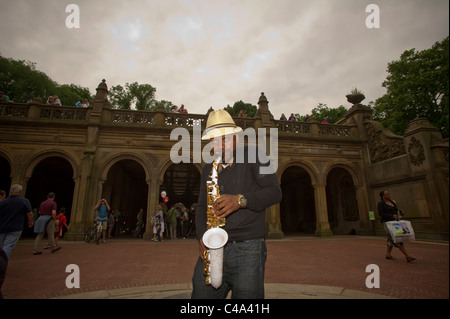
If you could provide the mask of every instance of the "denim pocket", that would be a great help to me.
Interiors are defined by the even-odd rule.
[[[264,249],[263,246],[265,244],[264,239],[256,239],[252,240],[249,240],[241,242],[235,242],[233,243],[234,251],[238,253],[247,254],[261,254],[261,251]]]

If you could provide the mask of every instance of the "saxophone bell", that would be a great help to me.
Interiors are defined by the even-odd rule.
[[[211,228],[204,233],[203,238],[203,242],[205,246],[209,249],[204,256],[207,261],[204,267],[204,272],[207,277],[206,279],[206,283],[217,289],[221,286],[222,282],[223,266],[223,246],[227,243],[228,239],[228,235],[226,231],[221,228],[217,227],[215,228]]]

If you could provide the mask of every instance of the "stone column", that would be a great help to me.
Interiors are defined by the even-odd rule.
[[[269,239],[282,239],[284,238],[284,234],[281,228],[280,213],[280,203],[273,205],[266,209],[266,222],[268,234],[267,235]]]
[[[90,211],[92,211],[92,207],[90,207],[91,199],[90,195],[91,191],[89,185],[90,181],[91,169],[93,158],[93,154],[88,154],[86,152],[81,161],[79,175],[78,177],[74,178],[75,183],[70,225],[70,229],[66,235],[67,240],[83,240],[84,234],[87,224],[93,220],[88,218],[91,216]]]
[[[315,203],[316,215],[316,226],[315,235],[321,237],[325,237],[334,235],[331,230],[328,219],[327,207],[326,196],[326,188],[325,184],[313,184],[314,190]]]
[[[159,176],[157,170],[153,169],[152,175],[153,177],[149,180],[147,180],[147,184],[149,185],[148,190],[148,198],[147,202],[148,202],[147,208],[145,232],[143,235],[143,240],[149,240],[153,238],[153,227],[151,224],[151,220],[153,216],[154,216],[156,212],[156,208],[159,202],[158,201],[160,181],[156,176]]]

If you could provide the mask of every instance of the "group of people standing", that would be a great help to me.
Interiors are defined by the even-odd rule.
[[[163,205],[159,204],[155,215],[152,219],[153,231],[153,241],[163,241],[164,231],[171,240],[175,240],[179,235],[185,239],[194,232],[194,225],[193,221],[195,208],[191,207],[191,214],[190,216],[185,206],[180,203],[175,204],[175,205],[165,212],[163,212]]]

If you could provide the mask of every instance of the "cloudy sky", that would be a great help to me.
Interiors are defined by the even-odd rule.
[[[401,53],[412,48],[423,50],[449,35],[449,0],[248,0],[231,1],[217,0],[200,1],[178,0],[91,1],[79,0],[0,0],[0,53],[4,57],[34,61],[39,69],[61,84],[75,83],[93,91],[104,77],[110,86],[131,82],[148,83],[157,88],[156,99],[172,101],[176,105],[184,104],[191,113],[205,113],[210,106],[217,109],[240,100],[256,105],[261,92],[265,92],[273,115],[296,113],[304,115],[321,102],[331,107],[350,106],[344,97],[354,86],[366,93],[366,103],[383,95],[386,91],[381,85],[387,75],[387,63],[399,59]],[[66,28],[66,19],[71,13],[66,13],[66,6],[72,3],[77,4],[80,10],[80,28]],[[366,28],[366,18],[373,13],[365,10],[370,3],[378,4],[380,15],[380,28]]]

